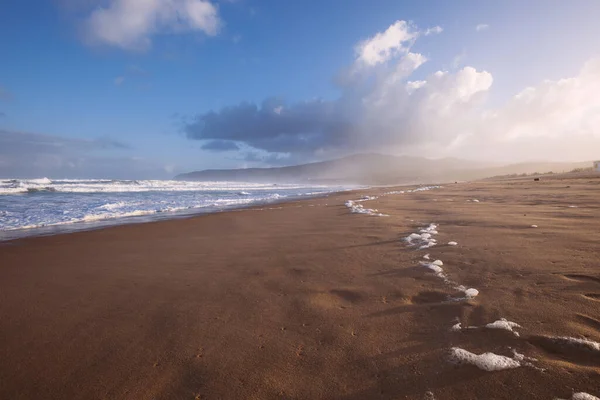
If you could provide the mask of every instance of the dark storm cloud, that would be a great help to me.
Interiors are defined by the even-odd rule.
[[[223,140],[213,140],[208,142],[201,146],[201,149],[208,150],[216,152],[220,152],[231,151],[239,150],[239,146],[235,142],[231,141]]]
[[[257,163],[259,164],[277,166],[298,164],[304,161],[300,158],[293,157],[289,154],[273,153],[269,153],[258,151],[246,150],[240,154],[241,157],[236,159],[255,164]]]
[[[340,109],[338,103],[317,100],[299,103],[289,106],[276,98],[266,99],[260,106],[252,103],[245,103],[224,108],[217,112],[211,111],[200,115],[184,125],[184,131],[189,139],[218,141],[214,144],[208,143],[206,149],[213,150],[221,150],[226,147],[225,143],[241,142],[253,148],[275,153],[308,153],[349,144],[349,133],[351,133],[352,119]]]

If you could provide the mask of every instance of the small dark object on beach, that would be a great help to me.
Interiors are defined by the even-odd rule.
[[[540,178],[534,178],[534,181],[540,181]]]

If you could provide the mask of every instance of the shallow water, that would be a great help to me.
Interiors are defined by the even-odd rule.
[[[138,222],[204,212],[213,212],[245,206],[262,204],[289,199],[319,195],[349,189],[351,187],[315,185],[266,184],[231,182],[203,182],[140,180],[52,180],[45,178],[30,180],[7,179],[0,181],[0,240],[4,240],[19,237],[131,222]]]

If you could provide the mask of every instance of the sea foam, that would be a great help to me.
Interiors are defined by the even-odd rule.
[[[498,371],[517,368],[521,366],[521,361],[508,357],[489,352],[478,355],[458,347],[453,347],[450,351],[450,357],[449,355],[450,362],[458,364],[471,364],[485,371]]]

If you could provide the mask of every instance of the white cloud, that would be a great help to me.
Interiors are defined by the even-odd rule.
[[[367,66],[373,66],[383,63],[400,54],[407,52],[411,44],[418,36],[418,31],[414,29],[409,22],[398,20],[383,32],[378,33],[374,36],[359,43],[355,48],[357,62]]]
[[[443,28],[439,26],[434,26],[436,27],[429,28],[424,31],[424,35],[427,36],[434,34],[440,34],[443,30]]]
[[[125,77],[123,76],[119,76],[114,79],[114,84],[117,86],[119,86],[123,84],[125,80]]]
[[[439,71],[422,80],[411,80],[412,73],[427,60],[421,54],[410,52],[414,37],[402,46],[403,55],[393,66],[384,70],[373,71],[374,83],[353,91],[351,95],[360,94],[361,110],[353,112],[359,117],[352,141],[363,146],[376,146],[375,150],[392,151],[395,145],[400,153],[411,149],[419,153],[432,151],[439,155],[447,155],[471,158],[486,158],[509,161],[532,160],[576,160],[597,158],[600,147],[600,88],[600,58],[588,61],[578,75],[570,78],[544,82],[523,90],[502,106],[490,108],[486,101],[493,85],[492,73],[465,66],[454,72]],[[464,62],[465,52],[454,59],[454,69]],[[366,77],[356,84],[362,85],[370,79]],[[347,99],[341,99],[343,104],[354,103]]]
[[[144,50],[151,46],[151,37],[158,34],[165,33],[203,32],[208,35],[213,36],[217,34],[221,24],[216,6],[207,0],[110,0],[107,6],[95,9],[86,21],[85,26],[90,42],[104,44],[132,50]]]
[[[408,94],[411,94],[416,90],[420,88],[426,84],[427,82],[423,80],[419,80],[417,81],[408,81],[406,84],[406,89]]]
[[[600,57],[587,62],[577,76],[553,81],[547,80],[535,87],[528,87],[516,95],[502,108],[486,115],[485,122],[490,122],[496,125],[496,131],[503,132],[502,141],[511,142],[523,139],[554,139],[559,138],[575,141],[585,137],[593,137],[600,139],[600,80]]]
[[[338,99],[331,101],[318,100],[289,104],[267,99],[262,106],[246,103],[201,115],[185,127],[188,138],[220,141],[220,148],[231,141],[272,155],[287,152],[296,159],[315,157],[329,158],[354,152],[382,152],[436,157],[453,156],[474,159],[487,159],[503,161],[597,159],[600,146],[600,58],[588,62],[576,76],[565,79],[544,82],[523,90],[501,106],[490,107],[486,100],[493,89],[494,78],[490,72],[467,66],[449,71],[437,71],[424,78],[415,78],[414,73],[427,59],[424,55],[410,50],[420,31],[400,20],[384,31],[356,45],[356,59],[352,67],[360,66],[360,73],[352,74],[341,85],[342,94]]]
[[[594,59],[586,63],[579,74],[571,78],[542,82],[537,86],[527,88],[514,96],[503,106],[492,108],[486,107],[486,98],[492,89],[493,78],[490,73],[467,66],[454,73],[438,71],[422,81],[401,81],[385,80],[385,88],[378,88],[370,93],[364,109],[363,129],[368,132],[378,132],[377,136],[371,135],[368,139],[374,144],[379,143],[381,150],[391,151],[396,144],[397,151],[450,156],[508,161],[547,160],[581,160],[598,158],[600,146],[600,77],[600,59]]]
[[[479,32],[480,31],[488,30],[491,27],[487,24],[482,23],[477,25],[476,24],[475,30]]]

